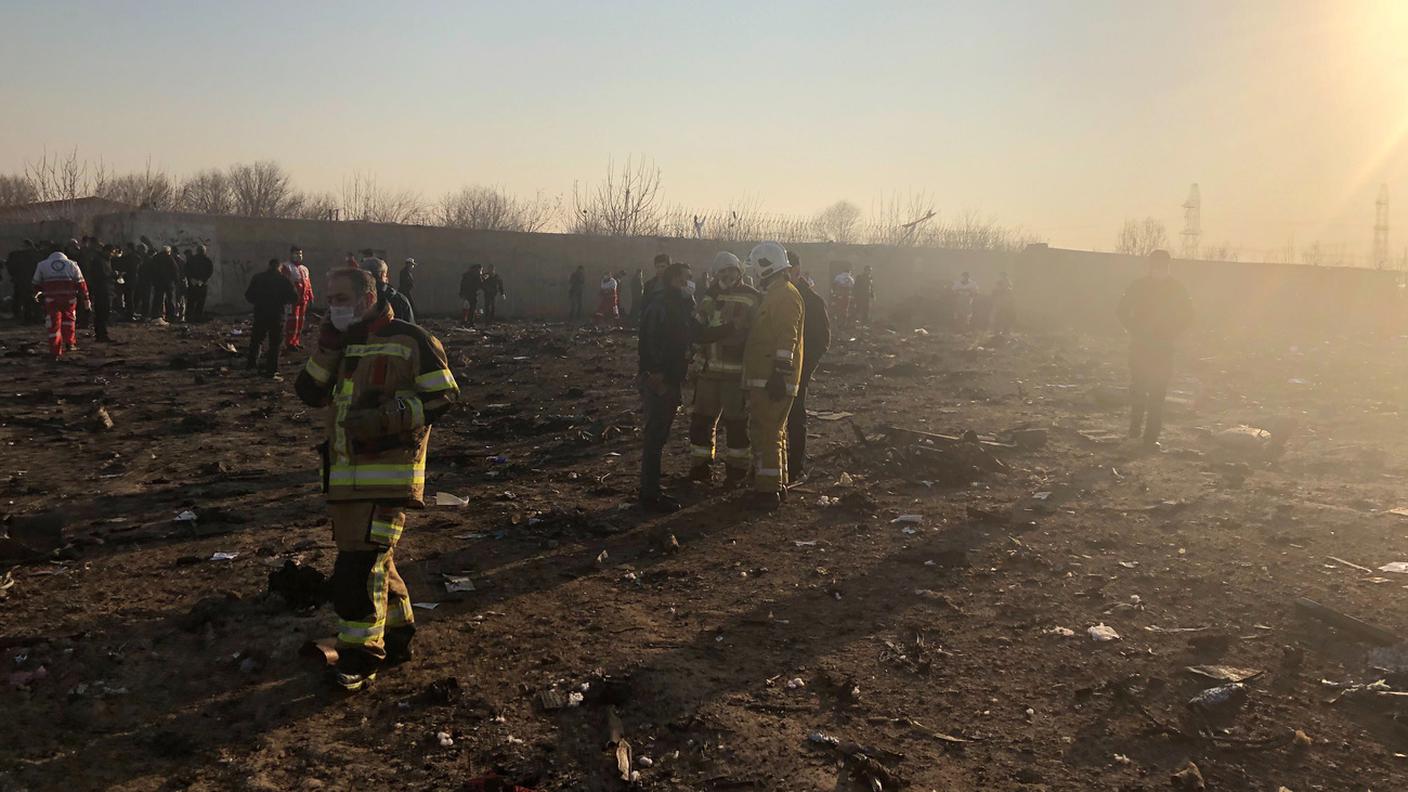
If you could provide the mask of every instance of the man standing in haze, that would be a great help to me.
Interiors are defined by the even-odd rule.
[[[459,290],[459,294],[462,304],[462,326],[472,327],[475,323],[478,304],[478,296],[482,286],[482,268],[480,264],[471,264],[462,275]]]
[[[253,325],[247,357],[247,369],[256,369],[261,346],[267,341],[268,348],[262,373],[271,378],[277,377],[279,353],[283,345],[282,332],[285,325],[286,310],[301,298],[297,290],[282,273],[280,261],[275,258],[269,260],[266,270],[253,276],[245,293],[246,300],[253,305]]]
[[[1008,335],[1015,324],[1015,294],[1013,285],[1006,272],[1002,272],[994,288],[992,299],[992,323],[994,331],[1000,337]]]
[[[413,292],[415,287],[415,278],[414,271],[417,265],[414,258],[406,258],[398,275],[398,281],[400,293],[407,299],[408,303],[414,306]]]
[[[663,285],[663,273],[673,263],[669,255],[661,253],[656,255],[653,261],[654,275],[643,285],[641,295],[641,315],[648,305],[653,296],[660,291]]]
[[[13,289],[13,302],[12,309],[14,317],[27,323],[36,321],[39,314],[38,308],[33,298],[32,279],[35,269],[43,257],[32,240],[25,239],[19,248],[10,252],[6,258],[5,269],[10,278]]]
[[[380,301],[389,305],[393,310],[397,319],[413,324],[415,323],[415,317],[413,309],[409,301],[389,283],[389,267],[385,261],[379,258],[371,257],[363,260],[362,267],[366,271],[371,273],[378,289],[378,297]]]
[[[856,278],[854,294],[855,308],[855,317],[858,323],[865,325],[869,324],[870,309],[874,298],[874,282],[872,266],[866,265],[861,275]]]
[[[1157,451],[1162,427],[1162,414],[1167,388],[1171,378],[1177,339],[1191,327],[1193,319],[1192,303],[1184,287],[1170,275],[1170,256],[1166,251],[1157,250],[1150,254],[1148,274],[1133,282],[1122,297],[1117,310],[1118,318],[1130,336],[1131,402],[1130,438],[1141,440],[1144,450]]]
[[[825,300],[817,293],[803,273],[798,255],[788,250],[791,281],[802,297],[804,314],[801,372],[798,390],[789,412],[787,422],[787,469],[790,482],[798,482],[805,478],[807,418],[806,413],[806,396],[812,376],[831,343],[830,323]]]
[[[584,318],[584,305],[585,273],[584,266],[578,265],[569,278],[569,321],[579,321]]]
[[[81,301],[87,310],[92,310],[86,281],[79,266],[61,251],[56,250],[36,266],[31,281],[34,293],[43,298],[43,314],[46,319],[46,328],[51,355],[56,362],[66,353],[76,349],[76,330],[77,308]]]
[[[407,588],[396,570],[393,553],[406,525],[406,509],[423,509],[425,470],[431,425],[452,406],[460,394],[440,342],[420,327],[396,317],[388,301],[380,298],[371,273],[337,268],[328,278],[328,317],[319,330],[317,345],[294,386],[299,398],[311,407],[327,407],[323,478],[337,554],[329,587],[338,620],[336,683],[349,692],[364,688],[384,665],[404,662],[412,658],[414,616]]]
[[[176,282],[180,276],[179,266],[170,246],[164,246],[148,262],[148,281],[152,294],[150,310],[158,319],[173,323],[178,319],[175,292]]]
[[[831,298],[832,312],[838,324],[843,327],[848,326],[850,319],[850,305],[856,282],[851,270],[851,265],[846,265],[833,279],[831,286]]]
[[[86,274],[85,278],[88,282],[92,309],[93,328],[95,341],[105,343],[111,343],[108,330],[111,308],[111,289],[114,270],[113,262],[118,250],[114,245],[98,245],[96,239],[90,237],[95,253],[86,257],[89,261],[87,268],[81,267]]]
[[[208,284],[214,273],[214,264],[208,255],[205,245],[198,245],[195,251],[187,260],[186,266],[187,288],[187,321],[205,321],[205,308],[208,291]]]
[[[978,284],[970,277],[970,273],[965,271],[954,285],[953,289],[956,299],[957,320],[961,329],[967,331],[971,326],[975,303],[979,290]]]
[[[774,510],[780,506],[787,481],[786,428],[793,401],[799,390],[804,349],[804,302],[789,276],[790,264],[785,249],[777,242],[762,242],[749,255],[749,266],[759,274],[763,295],[744,349],[744,385],[748,392],[750,441],[754,451],[755,466],[754,491],[749,499],[752,507]]]
[[[725,486],[734,487],[744,483],[751,463],[751,447],[748,435],[748,413],[742,384],[743,352],[748,330],[760,299],[760,293],[742,282],[742,265],[738,257],[728,252],[718,252],[713,263],[717,274],[713,286],[706,290],[697,310],[698,320],[704,327],[715,328],[730,325],[736,328],[735,334],[706,345],[702,351],[702,361],[695,379],[689,431],[691,450],[690,478],[698,483],[712,481],[717,427],[721,416],[726,436],[726,450],[723,455],[726,473]]]
[[[293,245],[290,249],[289,259],[281,265],[280,272],[294,287],[300,298],[286,311],[285,332],[285,351],[302,350],[301,336],[304,328],[307,309],[314,299],[309,270],[303,263],[304,254],[301,246]]]
[[[481,288],[484,294],[485,322],[493,322],[496,318],[496,310],[497,302],[500,297],[506,297],[502,279],[496,272],[494,265],[490,264],[484,268]]]

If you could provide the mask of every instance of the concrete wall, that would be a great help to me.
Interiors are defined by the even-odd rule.
[[[420,313],[456,315],[459,277],[469,263],[493,263],[503,275],[508,298],[501,306],[502,315],[558,319],[566,314],[568,278],[578,264],[586,268],[588,311],[593,303],[595,284],[606,270],[648,268],[660,251],[704,269],[721,248],[745,258],[750,244],[687,239],[624,238],[475,231],[383,224],[247,218],[136,211],[95,217],[92,230],[103,240],[124,241],[141,237],[184,249],[203,242],[218,265],[211,287],[210,304],[229,311],[246,311],[242,296],[249,277],[273,257],[284,258],[291,243],[301,244],[314,278],[315,295],[321,295],[327,269],[338,265],[347,253],[370,247],[389,261],[393,278],[407,255],[418,260],[415,300]],[[1144,260],[1120,255],[1033,247],[1019,253],[815,244],[793,246],[825,295],[832,274],[844,263],[875,269],[877,297],[875,315],[914,327],[933,323],[942,286],[968,270],[986,292],[1003,271],[1009,272],[1016,286],[1019,320],[1029,326],[1115,331],[1114,307],[1127,284],[1145,271]],[[1225,334],[1295,333],[1312,337],[1343,332],[1404,332],[1404,292],[1396,272],[1252,263],[1175,261],[1174,270],[1193,296],[1202,329]],[[63,229],[46,225],[0,226],[0,243],[11,247],[21,238],[68,238]]]

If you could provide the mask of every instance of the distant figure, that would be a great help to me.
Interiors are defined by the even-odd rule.
[[[496,312],[497,300],[501,297],[506,297],[502,279],[496,272],[494,265],[490,264],[484,267],[481,287],[484,297],[485,322],[496,321]]]
[[[417,265],[414,258],[406,258],[398,274],[398,281],[400,293],[405,296],[408,302],[414,307],[414,300],[413,293],[415,286],[415,280],[414,271]]]
[[[874,296],[874,280],[872,266],[867,265],[860,276],[856,278],[854,293],[855,312],[855,318],[858,323],[865,325],[869,325],[870,311]]]
[[[1120,301],[1117,312],[1120,321],[1130,336],[1130,352],[1132,408],[1130,424],[1130,438],[1141,439],[1145,450],[1156,451],[1162,427],[1162,412],[1167,389],[1171,378],[1176,341],[1191,326],[1193,319],[1192,303],[1184,287],[1170,275],[1170,256],[1166,251],[1157,250],[1149,255],[1149,273],[1132,283]]]
[[[391,307],[396,319],[414,324],[415,320],[414,309],[404,295],[391,286],[389,280],[389,267],[385,261],[376,257],[370,257],[362,260],[362,269],[371,273],[377,286],[379,301]]]
[[[62,252],[56,250],[36,266],[31,281],[34,293],[42,298],[51,355],[55,361],[60,360],[65,353],[76,349],[76,320],[77,308],[81,301],[87,311],[91,309],[88,287],[81,270],[77,264]]]
[[[992,325],[996,335],[1005,336],[1011,331],[1015,323],[1015,297],[1013,285],[1006,272],[1002,272],[994,288],[992,299]]]
[[[585,272],[583,266],[579,265],[573,272],[569,280],[569,321],[580,321],[584,316],[584,304]]]
[[[609,270],[600,282],[598,297],[598,305],[594,318],[596,325],[608,324],[614,326],[620,326],[618,282]]]
[[[282,264],[280,270],[283,275],[292,284],[299,295],[299,299],[286,310],[285,335],[286,351],[302,350],[301,337],[304,327],[307,308],[313,300],[313,294],[309,270],[303,263],[303,250],[297,244],[290,247],[290,259]]]
[[[671,265],[672,261],[668,254],[661,253],[655,256],[653,262],[654,275],[643,285],[641,293],[640,310],[636,312],[638,317],[643,316],[644,311],[655,294],[663,285],[663,275],[666,269]]]
[[[148,280],[152,293],[151,314],[167,322],[176,322],[179,318],[176,300],[176,284],[181,275],[179,264],[170,245],[161,248],[151,259],[148,266]]]
[[[479,293],[482,287],[482,268],[480,264],[471,264],[462,275],[459,290],[462,306],[462,326],[474,326],[476,317]]]
[[[300,295],[296,288],[281,272],[281,264],[277,257],[269,260],[266,270],[253,276],[245,293],[245,298],[253,307],[253,325],[247,357],[247,368],[253,371],[257,366],[261,347],[267,342],[267,351],[262,373],[271,378],[277,375],[279,354],[282,347],[281,331],[285,323],[287,308],[299,301]]]
[[[95,342],[111,343],[108,331],[112,296],[113,262],[120,249],[112,245],[98,245],[97,240],[92,238],[92,243],[97,252],[85,272],[85,279],[89,284]]]
[[[971,327],[975,301],[979,291],[978,284],[970,277],[970,273],[965,271],[954,285],[953,289],[956,299],[955,315],[959,326],[963,331]]]
[[[204,321],[206,301],[208,293],[208,284],[214,273],[214,265],[204,245],[199,245],[193,255],[189,257],[186,264],[187,290],[187,321]]]
[[[831,313],[837,324],[844,327],[850,323],[850,305],[856,281],[851,271],[851,265],[846,265],[833,279],[831,286]]]
[[[39,315],[38,307],[32,298],[33,294],[31,281],[36,267],[43,257],[32,240],[25,239],[19,248],[10,252],[6,258],[5,269],[11,280],[13,291],[13,300],[12,309],[14,317],[28,323],[37,322]]]
[[[645,285],[644,272],[642,268],[637,268],[630,280],[630,288],[629,293],[631,297],[630,317],[632,325],[638,325],[643,307],[642,303],[644,298]]]

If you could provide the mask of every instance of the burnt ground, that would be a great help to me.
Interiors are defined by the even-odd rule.
[[[0,632],[0,789],[465,789],[490,772],[537,790],[623,789],[609,742],[614,712],[646,790],[864,790],[866,761],[807,738],[816,731],[854,742],[906,788],[920,790],[1155,790],[1191,759],[1212,790],[1384,790],[1408,788],[1408,732],[1385,697],[1345,697],[1325,683],[1404,682],[1400,660],[1371,652],[1372,642],[1300,615],[1292,603],[1303,596],[1398,632],[1408,576],[1377,569],[1408,556],[1408,518],[1386,512],[1408,502],[1401,410],[1408,373],[1402,338],[1239,347],[1205,338],[1178,380],[1164,455],[1082,436],[1122,432],[1123,353],[1117,339],[1024,333],[1001,345],[984,336],[871,329],[839,341],[814,383],[812,408],[855,417],[813,421],[814,471],[777,516],[753,516],[719,488],[678,486],[689,508],[657,518],[631,507],[638,456],[631,335],[522,323],[471,334],[434,321],[464,389],[462,409],[434,429],[427,490],[469,497],[469,505],[417,511],[397,556],[419,608],[418,658],[353,698],[335,693],[297,652],[305,640],[332,634],[331,610],[297,611],[267,589],[269,573],[291,559],[327,572],[335,556],[316,483],[317,416],[292,397],[293,359],[281,383],[254,378],[223,348],[237,322],[186,327],[116,326],[122,346],[85,348],[63,365],[42,360],[37,328],[0,325],[3,557],[13,560]],[[1240,707],[1199,714],[1185,703],[1206,687],[1186,666],[1218,663],[1261,670]],[[1291,433],[1282,452],[1231,455],[1213,434],[1244,422]],[[1039,449],[931,442],[888,425],[951,434],[972,430],[1000,442],[1013,427],[1049,429]],[[683,419],[666,470],[681,477],[686,463]],[[475,591],[447,593],[443,575],[469,576]],[[115,427],[92,431],[94,404],[104,404]],[[1122,640],[1096,643],[1087,628],[1112,626]]]

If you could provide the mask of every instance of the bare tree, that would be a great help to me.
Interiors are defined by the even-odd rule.
[[[340,201],[337,196],[329,192],[321,193],[301,193],[295,196],[294,205],[287,216],[299,219],[331,221],[342,219]]]
[[[872,206],[870,222],[862,235],[869,243],[902,246],[922,245],[933,232],[935,224],[931,222],[937,217],[932,197],[922,192],[911,192],[903,197],[896,193]]]
[[[419,222],[425,211],[425,206],[419,193],[406,190],[394,192],[382,187],[372,174],[355,173],[349,178],[345,178],[338,196],[340,215],[343,220],[404,224]]]
[[[18,175],[0,175],[0,207],[9,207],[32,203],[38,200],[38,195],[33,185],[25,177]]]
[[[66,155],[51,155],[45,150],[39,162],[25,162],[25,178],[38,201],[45,202],[63,201],[70,202],[92,195],[103,189],[107,179],[107,173],[101,161],[95,165],[79,158],[76,147]]]
[[[826,240],[841,243],[851,243],[854,239],[861,216],[861,209],[848,201],[841,200],[821,211],[815,218],[816,229]]]
[[[1203,246],[1200,252],[1201,259],[1209,261],[1238,262],[1241,253],[1228,242],[1224,242],[1216,246]]]
[[[660,190],[661,173],[658,167],[649,159],[641,158],[637,164],[629,157],[619,169],[609,160],[605,181],[595,186],[585,188],[575,183],[573,190],[573,216],[569,224],[570,229],[578,233],[601,234],[616,236],[649,236],[659,233],[663,213]]]
[[[1116,252],[1128,255],[1146,256],[1155,250],[1166,249],[1167,235],[1164,224],[1153,217],[1147,217],[1142,221],[1135,219],[1126,219],[1117,238]]]
[[[237,164],[230,167],[228,175],[235,214],[254,217],[285,217],[295,213],[300,203],[299,197],[293,188],[290,175],[275,161],[258,161],[251,164]]]
[[[146,209],[161,210],[168,210],[176,208],[179,196],[178,189],[169,175],[162,171],[153,170],[149,159],[144,172],[127,174],[108,179],[95,191],[95,195]]]
[[[234,207],[234,198],[231,178],[223,171],[218,169],[209,169],[197,173],[185,181],[181,186],[179,192],[179,205],[186,211],[205,214],[218,215],[232,214]]]
[[[560,199],[551,199],[538,192],[530,199],[521,199],[498,187],[471,186],[449,193],[442,197],[433,210],[432,219],[436,225],[466,229],[535,232],[545,229],[559,213]]]

